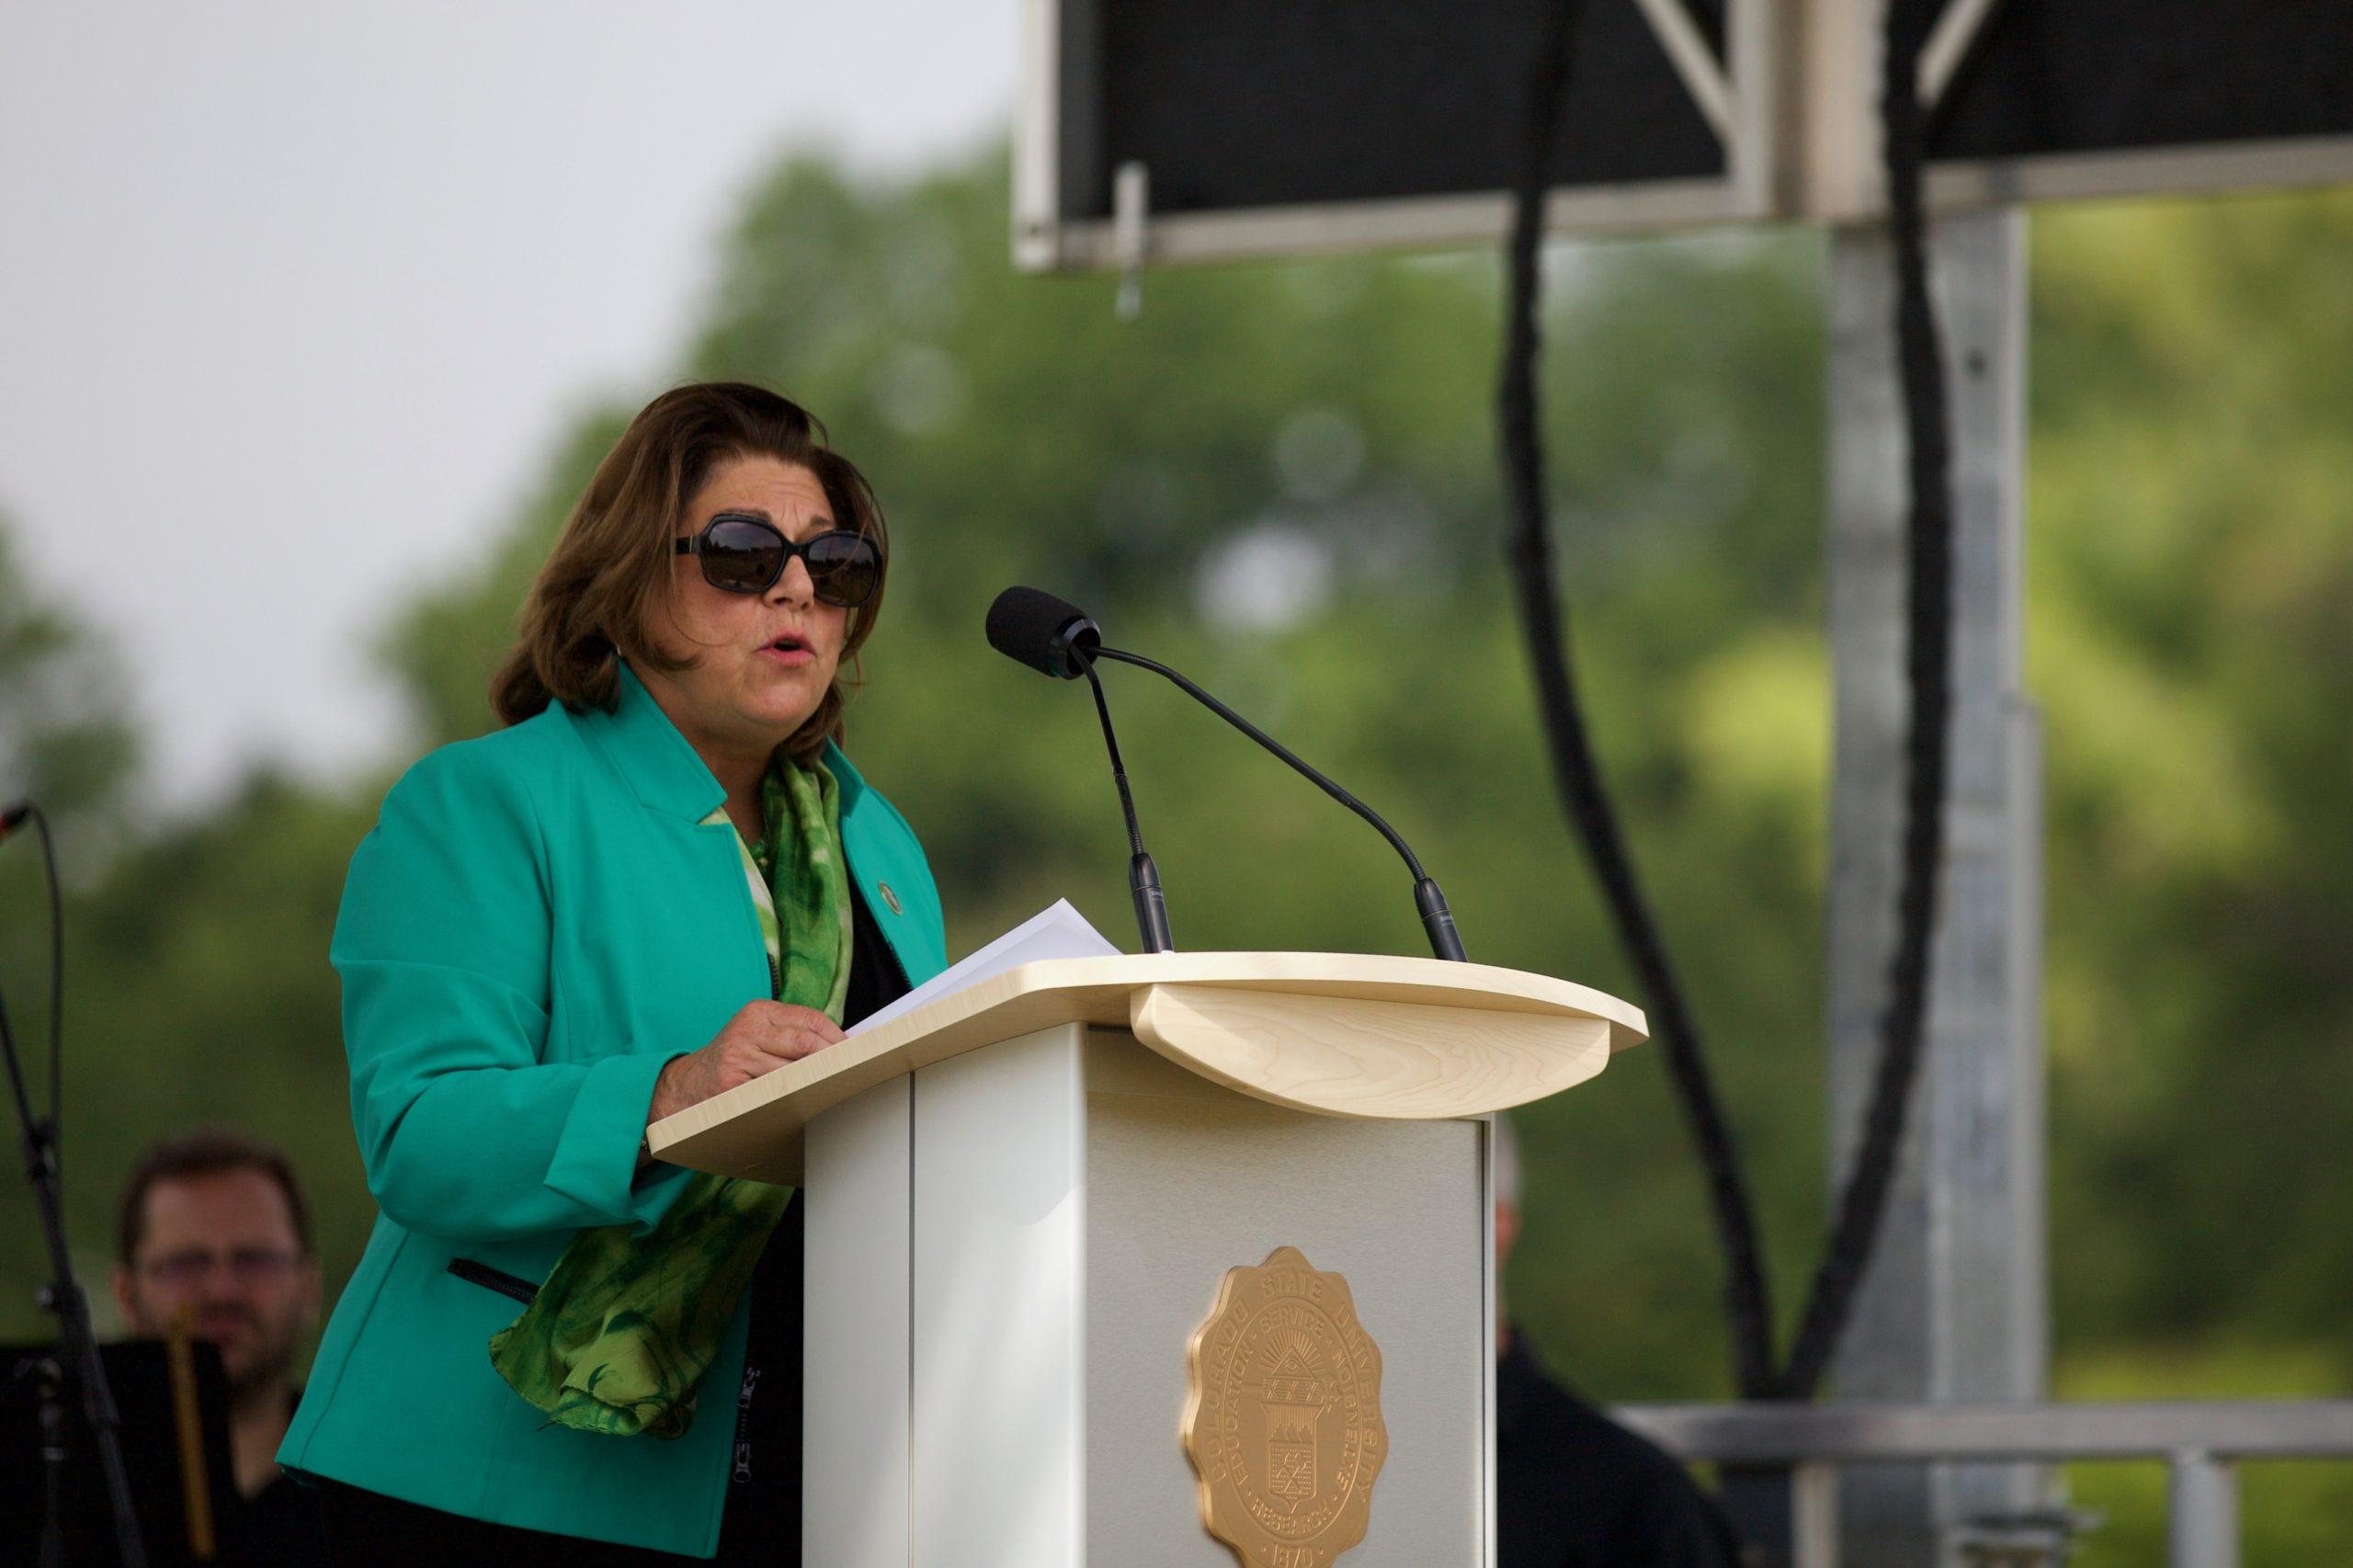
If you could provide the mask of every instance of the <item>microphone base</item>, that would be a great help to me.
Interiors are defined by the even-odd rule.
[[[1175,950],[1164,896],[1156,867],[1150,854],[1139,851],[1131,859],[1131,885],[1140,934],[1145,952],[1171,952]]]
[[[1446,898],[1434,879],[1424,877],[1416,882],[1415,892],[1416,906],[1434,954],[1438,959],[1452,961],[1469,961]]]

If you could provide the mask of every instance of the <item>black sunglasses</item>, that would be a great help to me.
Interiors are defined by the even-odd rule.
[[[779,580],[790,562],[797,556],[803,560],[816,598],[828,605],[856,608],[870,599],[883,575],[881,551],[872,539],[849,529],[832,529],[796,544],[769,521],[745,514],[722,513],[713,517],[699,533],[676,540],[674,554],[698,556],[705,581],[725,591],[748,594],[765,593]]]

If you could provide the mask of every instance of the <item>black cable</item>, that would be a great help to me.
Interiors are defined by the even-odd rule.
[[[1538,264],[1549,153],[1570,71],[1569,41],[1583,7],[1569,0],[1553,10],[1532,76],[1530,112],[1510,244],[1510,303],[1501,400],[1504,447],[1518,525],[1510,553],[1560,787],[1651,1005],[1654,1022],[1700,1153],[1729,1267],[1727,1291],[1737,1377],[1744,1393],[1802,1400],[1814,1393],[1848,1317],[1882,1222],[1925,1040],[1949,765],[1953,547],[1947,403],[1941,353],[1928,286],[1921,183],[1927,124],[1915,81],[1927,28],[1889,7],[1881,97],[1891,220],[1898,278],[1896,327],[1907,446],[1908,512],[1907,679],[1912,708],[1905,745],[1905,801],[1896,947],[1890,962],[1890,1000],[1880,1023],[1882,1046],[1853,1169],[1836,1206],[1829,1244],[1813,1282],[1785,1368],[1772,1370],[1768,1298],[1745,1183],[1682,995],[1636,880],[1594,758],[1571,680],[1551,548],[1536,405]]]
[[[1536,365],[1540,346],[1540,245],[1552,144],[1573,65],[1571,47],[1583,10],[1582,0],[1551,6],[1530,77],[1529,102],[1508,248],[1508,306],[1499,401],[1502,443],[1515,524],[1509,545],[1519,609],[1558,789],[1610,910],[1620,943],[1644,993],[1653,1027],[1706,1173],[1711,1210],[1727,1261],[1726,1303],[1736,1384],[1745,1395],[1762,1395],[1773,1382],[1770,1305],[1755,1216],[1732,1133],[1704,1058],[1699,1030],[1642,891],[1587,733],[1570,668],[1567,629],[1557,589],[1538,414]]]
[[[1852,1172],[1839,1199],[1828,1245],[1811,1289],[1778,1391],[1787,1399],[1811,1398],[1829,1362],[1870,1262],[1893,1180],[1926,1032],[1935,914],[1941,865],[1949,739],[1953,536],[1946,388],[1938,328],[1929,292],[1922,187],[1927,120],[1915,84],[1927,21],[1905,21],[1906,7],[1889,6],[1881,95],[1884,153],[1898,287],[1895,324],[1908,451],[1909,483],[1907,665],[1911,711],[1905,747],[1905,805],[1896,949],[1891,960],[1889,1001],[1881,1020],[1882,1047]]]

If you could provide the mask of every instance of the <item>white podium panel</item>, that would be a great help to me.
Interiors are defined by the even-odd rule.
[[[1360,1323],[1381,1350],[1380,1401],[1390,1449],[1372,1492],[1369,1531],[1340,1568],[1473,1568],[1486,1561],[1485,1404],[1491,1396],[1495,1321],[1484,1260],[1491,1221],[1483,1121],[1354,1121],[1279,1108],[1219,1088],[1113,1033],[1096,1031],[1086,1043],[1087,1564],[1125,1568],[1234,1568],[1235,1555],[1201,1526],[1193,1470],[1176,1438],[1187,1394],[1186,1342],[1211,1310],[1227,1268],[1260,1263],[1279,1245],[1297,1246],[1318,1269],[1346,1276]]]
[[[922,1069],[915,1076],[911,1482],[912,1568],[952,1568],[988,1562],[1051,1568],[1079,1568],[1088,1483],[1082,1399],[1086,1362],[1083,1267],[1086,1244],[1081,1071],[1085,1027],[1069,1023]]]
[[[1195,1473],[1179,1442],[1189,1337],[1211,1312],[1225,1273],[1289,1244],[1348,1281],[1361,1324],[1380,1346],[1388,1455],[1372,1491],[1370,1530],[1341,1568],[1475,1568],[1491,1561],[1494,1303],[1484,1122],[1346,1119],[1285,1108],[1232,1092],[1155,1055],[1125,1032],[1069,1022],[932,1064],[820,1113],[807,1129],[809,1249],[804,1559],[834,1568],[1226,1568],[1235,1557],[1201,1525]]]
[[[809,1130],[806,1153],[809,1183],[802,1194],[805,1224],[803,1486],[802,1562],[846,1568],[906,1568],[909,1560],[909,1313],[912,1252],[908,1244],[913,1211],[911,1147],[912,1078],[903,1077],[878,1085],[819,1119]]]

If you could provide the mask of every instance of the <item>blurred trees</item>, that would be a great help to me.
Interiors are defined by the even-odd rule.
[[[135,759],[129,699],[115,658],[88,629],[34,585],[15,555],[9,517],[0,512],[0,775],[9,797],[39,800],[62,835],[87,836],[116,820]]]
[[[355,1181],[334,978],[323,960],[346,859],[373,815],[375,788],[316,793],[260,775],[198,822],[144,821],[132,786],[138,749],[131,699],[110,650],[22,576],[0,525],[0,782],[40,801],[56,824],[68,884],[63,1172],[77,1267],[99,1313],[108,1313],[103,1275],[111,1259],[116,1176],[153,1136],[204,1119],[233,1120],[286,1143],[319,1189],[318,1222],[334,1278],[356,1261],[371,1210]],[[0,856],[0,980],[37,1102],[45,1106],[49,949],[39,849],[22,841]],[[0,1336],[23,1339],[51,1332],[32,1292],[49,1275],[26,1189],[14,1174],[0,1185]]]
[[[137,752],[119,665],[97,635],[32,581],[15,551],[9,518],[0,514],[0,805],[28,798],[40,803],[54,832],[61,872],[70,881],[87,881],[119,837]],[[51,930],[46,882],[34,828],[29,823],[0,859],[0,986],[37,1112],[48,1110],[51,1027]],[[30,1328],[30,1288],[40,1273],[42,1246],[14,1158],[6,1198],[0,1199],[10,1248],[0,1256],[0,1326]],[[85,998],[68,983],[68,1031],[78,1040],[88,1020]],[[12,1152],[17,1143],[13,1108],[0,1112]],[[70,945],[89,939],[77,926],[66,934]]]
[[[2060,1319],[2154,1339],[2224,1333],[2244,1348],[2289,1334],[2347,1344],[2340,1322],[2353,1293],[2353,1170],[2322,1154],[2353,1145],[2353,1095],[2334,1091],[2353,1040],[2353,296],[2344,267],[2353,239],[2353,199],[2345,193],[2062,214],[2039,226],[2032,481],[2032,685],[2046,707],[2051,764],[2051,996],[2055,1147],[2075,1177],[2054,1189],[2053,1233],[2073,1256],[2057,1279]]]
[[[790,162],[749,196],[678,373],[759,379],[808,403],[878,484],[896,543],[892,591],[851,716],[853,753],[926,839],[960,950],[1063,892],[1128,941],[1120,822],[1086,702],[990,653],[979,623],[998,587],[1028,581],[1085,603],[1121,642],[1161,653],[1390,813],[1447,885],[1474,957],[1629,989],[1551,793],[1503,584],[1490,402],[1498,311],[1493,258],[1352,260],[1152,276],[1139,322],[1117,324],[1108,280],[1020,278],[1006,266],[1005,186],[992,159],[901,185],[859,185],[823,163]],[[2053,1248],[2062,1386],[2106,1394],[2325,1391],[2349,1374],[2339,1313],[2353,1287],[2353,1185],[2330,1154],[2353,1136],[2340,1064],[2353,1031],[2353,819],[2341,808],[2353,754],[2353,390],[2340,370],[2353,342],[2353,199],[2340,195],[2059,212],[2036,224],[2029,653],[2050,742]],[[1807,236],[1585,247],[1554,258],[1546,393],[1573,619],[1596,728],[1669,935],[1687,967],[1760,1194],[1785,1311],[1817,1245],[1823,1185],[1820,949],[1828,696],[1820,628],[1820,253]],[[329,1269],[349,1266],[370,1212],[352,1153],[325,938],[350,851],[391,772],[324,792],[261,776],[204,819],[142,834],[73,914],[74,1223],[89,1247],[108,1233],[106,1172],[153,1132],[204,1116],[233,1117],[289,1143],[313,1178]],[[1507,1285],[1514,1312],[1563,1369],[1603,1398],[1724,1392],[1719,1276],[1698,1177],[1654,1053],[1635,1051],[1588,1088],[1526,1112],[1529,1226]],[[1112,672],[1123,743],[1181,945],[1422,950],[1403,872],[1370,832],[1168,689]],[[382,633],[419,727],[386,766],[490,724],[483,682],[566,506],[644,391],[588,415],[553,452],[494,557],[408,606]],[[118,757],[57,798],[108,800],[129,750],[119,695],[99,690],[5,716],[27,754]],[[29,1222],[13,1187],[0,1200],[0,1333],[31,1334]],[[58,643],[0,562],[0,653]],[[1,910],[11,999],[26,997],[22,862]]]

